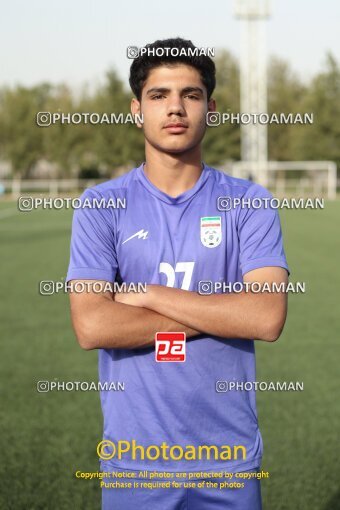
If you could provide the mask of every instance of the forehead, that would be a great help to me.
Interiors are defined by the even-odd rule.
[[[152,87],[162,87],[178,89],[184,88],[190,86],[196,86],[204,88],[201,76],[198,70],[188,65],[182,64],[177,64],[173,65],[162,65],[151,70],[144,85],[144,89]]]

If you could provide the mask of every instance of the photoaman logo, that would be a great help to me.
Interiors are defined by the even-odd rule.
[[[116,461],[124,458],[128,458],[132,460],[149,460],[154,461],[159,459],[179,461],[182,460],[192,461],[199,460],[209,460],[213,459],[226,461],[233,460],[246,460],[247,456],[247,451],[244,445],[183,445],[169,445],[165,440],[160,444],[144,445],[138,444],[136,440],[132,439],[131,441],[123,440],[118,440],[116,443],[104,438],[97,446],[97,453],[100,459],[107,461],[115,457]]]
[[[155,336],[155,360],[158,362],[184,362],[186,359],[186,334],[183,332],[157,332]]]

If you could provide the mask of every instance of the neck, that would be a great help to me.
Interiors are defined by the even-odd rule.
[[[175,154],[161,153],[146,145],[146,162],[144,166],[144,172],[153,185],[170,196],[175,197],[185,192],[193,187],[199,178],[202,172],[201,150],[196,148],[193,153],[186,153],[182,155]]]

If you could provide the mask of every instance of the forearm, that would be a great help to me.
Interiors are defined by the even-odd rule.
[[[168,317],[151,310],[119,303],[104,298],[97,307],[89,306],[87,310],[83,311],[82,316],[80,320],[73,320],[73,324],[79,344],[85,349],[89,350],[99,348],[118,348],[127,349],[144,348],[154,345],[154,341],[155,333],[159,331],[165,332],[170,331],[179,332],[185,332],[188,338],[200,334],[198,331]]]
[[[282,307],[282,303],[285,299],[282,295],[245,293],[214,295],[205,296],[192,292],[176,289],[171,289],[160,286],[150,286],[147,299],[144,306],[177,321],[182,322],[189,327],[207,334],[228,338],[261,339],[269,341],[276,340],[283,328],[282,318],[278,317],[277,310],[278,306]]]

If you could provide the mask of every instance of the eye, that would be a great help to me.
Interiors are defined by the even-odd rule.
[[[189,94],[184,97],[187,97],[190,99],[197,100],[201,99],[196,95],[192,94]]]
[[[157,94],[152,96],[151,97],[152,100],[157,99],[155,100],[160,99],[166,96],[163,95],[161,94]]]

